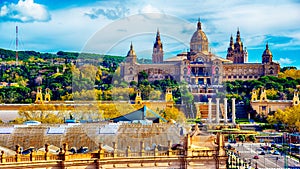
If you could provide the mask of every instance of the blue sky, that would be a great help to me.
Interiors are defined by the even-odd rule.
[[[20,50],[32,50],[55,53],[60,50],[66,51],[89,52],[105,54],[126,55],[132,41],[138,57],[150,58],[157,28],[160,30],[165,52],[165,57],[172,57],[175,53],[188,50],[191,36],[196,29],[196,23],[199,17],[201,18],[202,26],[209,40],[211,51],[221,57],[225,57],[231,33],[234,37],[238,28],[240,29],[242,40],[249,53],[249,62],[261,62],[261,56],[267,42],[273,54],[273,60],[278,61],[282,66],[296,66],[300,69],[300,62],[299,58],[300,50],[300,0],[255,0],[251,1],[241,0],[192,0],[188,1],[176,0],[153,1],[143,0],[116,1],[104,0],[99,1],[89,0],[13,0],[9,1],[0,0],[0,48],[15,49],[15,26],[19,25]]]

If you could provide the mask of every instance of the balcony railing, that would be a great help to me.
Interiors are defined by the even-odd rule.
[[[92,159],[90,160],[97,159],[103,159],[107,160],[112,159],[116,159],[121,158],[119,159],[130,158],[145,158],[150,157],[148,158],[161,157],[187,157],[191,156],[201,158],[213,157],[217,155],[218,152],[215,150],[198,150],[200,151],[191,150],[191,154],[184,150],[173,150],[159,151],[156,149],[154,150],[138,152],[131,152],[130,150],[122,151],[117,151],[115,155],[114,152],[104,152],[104,150],[99,151],[96,153],[76,154],[72,154],[60,152],[59,154],[51,154],[47,153],[41,154],[32,153],[29,155],[25,155],[17,154],[13,156],[6,156],[2,153],[0,156],[0,160],[2,164],[9,163],[21,162],[42,161],[55,161],[59,160],[64,161],[80,159]]]

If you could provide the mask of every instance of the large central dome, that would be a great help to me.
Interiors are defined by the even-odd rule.
[[[194,33],[191,39],[190,46],[191,53],[192,52],[196,53],[201,52],[208,52],[208,40],[206,35],[202,30],[201,26],[201,22],[199,20],[197,24],[197,29]]]

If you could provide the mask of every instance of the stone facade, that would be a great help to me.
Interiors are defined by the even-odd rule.
[[[176,57],[163,60],[163,48],[159,31],[157,32],[156,39],[153,48],[152,60],[153,64],[140,64],[136,62],[136,55],[132,45],[131,46],[125,62],[121,64],[121,76],[126,82],[138,81],[138,73],[144,71],[149,74],[148,79],[149,81],[160,80],[167,78],[172,78],[178,81],[186,81],[191,85],[205,86],[218,85],[224,81],[257,79],[262,76],[267,75],[277,76],[280,70],[280,65],[272,61],[272,54],[267,43],[265,50],[262,55],[262,63],[247,63],[248,59],[248,54],[246,48],[244,48],[241,38],[239,29],[237,32],[236,43],[233,42],[233,38],[231,35],[229,46],[227,53],[226,59],[217,56],[209,51],[209,41],[201,26],[201,22],[198,20],[197,28],[192,37],[190,43],[190,50],[189,52],[178,54]]]
[[[214,135],[202,132],[197,126],[193,131],[186,132],[186,134],[182,133],[176,125],[168,124],[154,124],[150,125],[132,124],[123,124],[119,127],[118,132],[114,134],[106,133],[99,134],[99,124],[87,124],[85,125],[78,125],[66,127],[66,131],[54,134],[53,131],[49,135],[49,130],[52,126],[43,125],[31,127],[22,126],[24,127],[14,130],[22,130],[24,134],[13,131],[9,134],[2,135],[1,140],[11,136],[19,139],[13,139],[14,142],[19,141],[20,145],[12,146],[9,139],[1,145],[15,149],[15,155],[8,155],[6,151],[2,151],[0,157],[1,163],[0,168],[71,168],[104,168],[133,168],[137,169],[142,168],[157,168],[166,169],[171,168],[186,169],[201,168],[226,169],[227,156],[224,147],[224,136],[220,133]],[[80,145],[89,147],[90,152],[84,154],[80,153],[73,154],[69,151],[71,147]],[[28,145],[39,147],[38,151],[33,150],[27,155],[22,155],[21,147],[31,147]],[[59,151],[53,151],[52,145],[60,146]],[[56,133],[62,130],[55,130]],[[154,146],[153,141],[156,143]]]
[[[258,115],[261,115],[267,117],[271,111],[272,112],[276,111],[279,109],[283,110],[288,107],[294,106],[299,104],[299,99],[298,92],[295,92],[294,95],[293,100],[271,100],[267,99],[266,92],[264,89],[261,89],[261,90],[260,97],[258,97],[260,90],[260,89],[254,89],[252,92],[251,100],[250,104],[254,111],[255,110]]]
[[[226,58],[234,63],[244,63],[248,62],[248,53],[246,49],[247,48],[243,48],[243,44],[241,40],[240,33],[239,29],[237,32],[236,41],[237,42],[233,43],[233,38],[231,35],[230,41],[229,48],[228,46],[227,54]]]

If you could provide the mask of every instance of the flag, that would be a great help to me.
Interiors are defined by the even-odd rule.
[[[192,74],[191,73],[191,68],[189,64],[187,68],[188,68],[187,76],[188,75]]]

